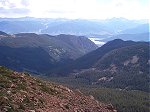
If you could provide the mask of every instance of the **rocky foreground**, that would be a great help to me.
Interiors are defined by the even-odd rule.
[[[20,73],[9,70],[3,67],[0,67],[0,112],[117,112],[111,104],[107,105],[97,101],[91,96],[86,96],[84,95],[78,90],[73,91],[66,87],[49,82],[40,80],[40,79],[33,77],[26,73]]]

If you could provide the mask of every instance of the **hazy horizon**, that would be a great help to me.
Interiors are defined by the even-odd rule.
[[[102,19],[95,19],[81,18],[59,18],[55,17],[57,18],[43,17],[44,18],[40,17],[35,17],[27,16],[23,16],[21,17],[0,17],[0,19],[24,19],[22,18],[27,19],[58,19],[62,20],[60,19],[64,20],[62,19],[67,20],[90,20],[88,21],[92,20],[90,21],[99,20],[105,20],[118,19],[130,20],[134,20],[137,21],[135,20],[139,21],[142,20],[140,21],[145,21],[147,23],[149,19],[143,19],[145,18],[141,19],[143,18],[139,19],[130,19],[122,17],[117,17],[119,18],[115,17]]]
[[[44,18],[53,18],[72,19],[102,19],[121,18],[125,18],[131,20],[149,19],[149,14],[148,16],[147,12],[149,9],[149,1],[147,0],[60,0],[54,0],[56,1],[50,0],[0,0],[0,17],[3,18],[16,18],[25,17]]]

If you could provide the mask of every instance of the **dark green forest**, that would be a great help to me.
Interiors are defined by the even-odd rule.
[[[105,88],[99,85],[89,85],[89,82],[87,80],[83,79],[80,78],[76,79],[69,77],[60,77],[58,78],[50,78],[49,80],[60,83],[73,89],[78,89],[82,92],[87,95],[91,95],[95,97],[94,98],[101,102],[113,104],[119,112],[149,112],[150,110],[150,93],[137,90],[129,90],[119,89]],[[47,80],[46,77],[45,79]]]

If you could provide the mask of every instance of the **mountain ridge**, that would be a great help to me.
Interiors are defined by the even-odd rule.
[[[80,79],[85,80],[90,83],[88,84],[91,85],[99,85],[103,87],[114,88],[116,88],[128,90],[139,90],[147,92],[149,92],[149,86],[148,88],[150,78],[148,77],[150,76],[149,71],[150,67],[149,66],[149,51],[150,53],[149,47],[149,43],[147,42],[142,42],[136,43],[136,42],[132,45],[126,46],[115,49],[108,52],[101,57],[93,64],[89,68],[85,69],[79,69],[78,71],[74,72],[74,78],[76,79]]]
[[[18,34],[11,35],[5,36],[1,36],[0,41],[1,57],[1,64],[5,66],[9,65],[13,70],[14,68],[15,67],[10,65],[15,65],[18,67],[14,70],[30,70],[30,65],[31,63],[32,67],[31,71],[42,71],[48,72],[48,66],[50,70],[59,65],[59,66],[63,64],[71,61],[93,50],[97,48],[97,46],[87,38],[83,37],[80,37],[72,35],[63,35],[53,36],[45,34],[40,34],[40,35],[33,33],[20,33]],[[47,62],[45,61],[41,62],[40,59],[43,60],[48,60]],[[39,68],[41,67],[47,70],[43,70]],[[21,57],[17,56],[21,54]],[[18,65],[19,62],[20,67],[16,65]],[[44,64],[43,62],[45,62],[45,66]],[[34,58],[33,59],[33,60],[30,59]],[[34,61],[37,60],[36,62]]]
[[[59,76],[69,77],[76,81],[78,81],[82,84],[83,82],[83,86],[85,84],[99,86],[111,88],[116,88],[128,90],[139,90],[147,92],[149,91],[149,86],[148,88],[149,82],[149,77],[150,75],[148,70],[150,69],[149,66],[149,51],[150,53],[149,47],[149,43],[147,42],[124,41],[120,39],[116,39],[107,43],[101,47],[83,56],[63,67],[64,68],[57,69],[56,73]],[[50,73],[46,75],[50,77]]]
[[[70,72],[74,69],[79,69],[77,70],[83,69],[87,69],[91,67],[92,67],[93,64],[106,53],[114,49],[125,46],[136,44],[136,42],[132,41],[124,41],[120,39],[116,39],[114,40],[109,42],[105,44],[99,48],[81,57],[77,59],[72,63],[67,66],[63,69],[66,69],[66,73],[67,71],[68,66],[70,69],[68,72]]]

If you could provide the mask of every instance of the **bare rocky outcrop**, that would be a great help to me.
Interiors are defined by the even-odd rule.
[[[0,100],[0,112],[5,112],[9,111],[16,112],[20,111],[25,112],[116,112],[116,111],[112,105],[107,105],[103,103],[96,101],[93,96],[86,96],[80,92],[74,91],[66,87],[49,82],[40,80],[41,79],[36,78],[24,73],[20,73],[7,70],[7,69],[2,71],[1,67],[0,70],[0,95],[1,93]]]

